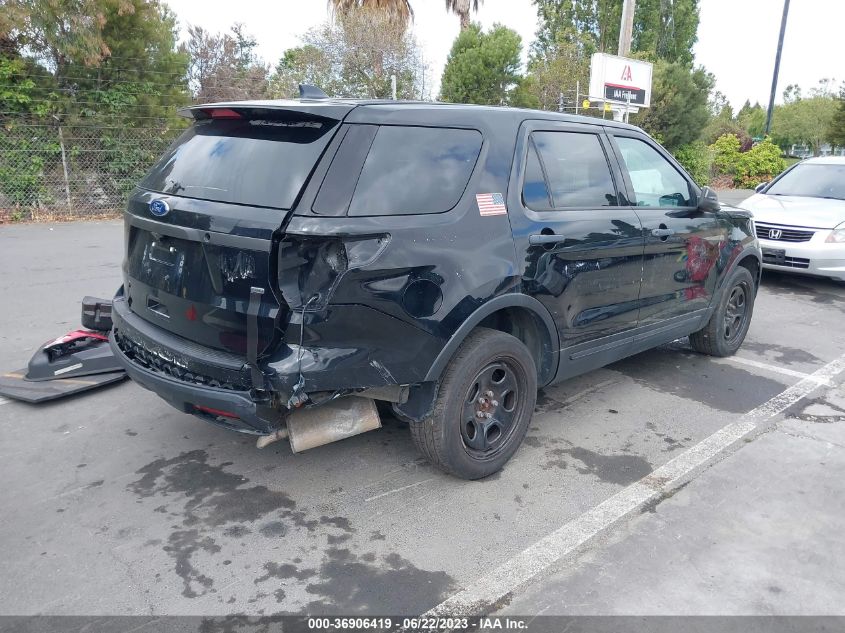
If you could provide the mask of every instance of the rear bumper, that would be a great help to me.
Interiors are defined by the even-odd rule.
[[[195,415],[215,424],[229,429],[247,433],[263,435],[268,434],[279,428],[280,424],[264,419],[258,415],[258,405],[244,392],[235,392],[203,386],[196,386],[166,377],[144,368],[128,359],[117,344],[112,331],[109,338],[110,344],[118,361],[124,368],[131,379],[143,387],[155,393],[174,407],[181,411]],[[236,417],[216,415],[197,408],[202,406],[207,410],[226,412]]]
[[[775,263],[775,260],[764,253],[763,264],[764,269],[836,278],[845,282],[845,244],[825,243],[824,239],[830,231],[818,231],[811,241],[795,243],[773,240],[759,239],[762,248],[786,251],[784,264]]]
[[[252,434],[268,434],[280,427],[282,416],[265,405],[252,399],[248,390],[215,387],[207,384],[194,384],[167,374],[151,365],[144,366],[132,358],[129,345],[139,345],[167,352],[172,366],[184,366],[193,371],[195,363],[206,372],[214,374],[221,378],[228,372],[238,376],[235,359],[226,359],[226,364],[213,365],[204,358],[201,365],[194,359],[188,360],[187,351],[174,346],[173,340],[166,349],[162,343],[148,340],[141,320],[130,313],[122,296],[118,295],[113,304],[113,316],[114,326],[109,335],[109,342],[116,359],[133,381],[158,395],[180,411],[198,416],[207,421],[229,429]]]

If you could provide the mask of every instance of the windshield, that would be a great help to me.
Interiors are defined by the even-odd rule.
[[[197,122],[182,134],[142,181],[140,186],[154,191],[192,198],[285,209],[291,208],[312,169],[332,135],[328,132],[334,129],[334,122],[293,121],[258,119],[210,119]]]
[[[764,192],[768,195],[784,195],[840,199],[845,200],[845,165],[825,164],[802,164],[795,167],[780,178]]]

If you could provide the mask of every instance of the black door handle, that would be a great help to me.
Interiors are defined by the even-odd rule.
[[[555,234],[533,234],[529,236],[529,244],[534,245],[547,244],[551,244],[563,242],[566,240],[566,236]]]
[[[675,234],[675,230],[668,228],[658,228],[651,231],[652,236],[661,238],[668,237]]]

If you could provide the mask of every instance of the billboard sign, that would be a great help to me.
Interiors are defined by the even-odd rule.
[[[650,107],[652,80],[652,63],[601,53],[595,53],[591,59],[590,92],[589,96],[593,100],[643,107]]]

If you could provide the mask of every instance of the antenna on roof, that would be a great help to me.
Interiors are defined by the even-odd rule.
[[[299,84],[299,89],[300,99],[328,99],[329,97],[319,88],[311,85],[303,84]]]

